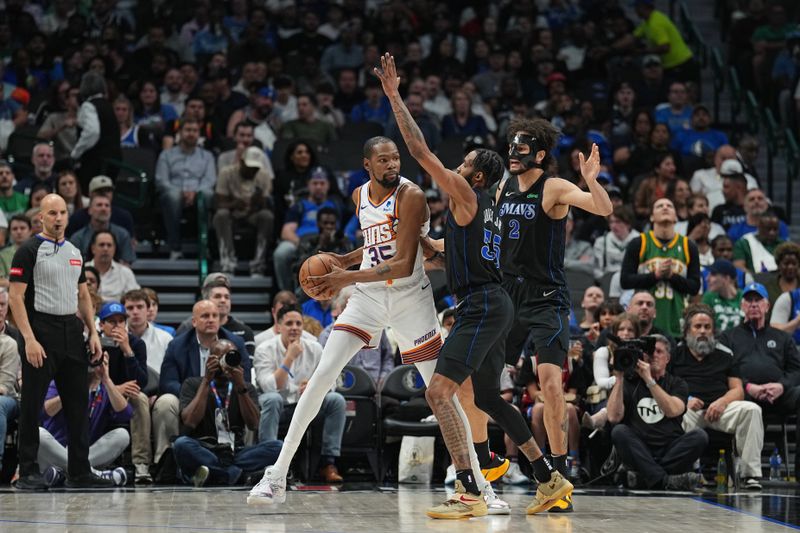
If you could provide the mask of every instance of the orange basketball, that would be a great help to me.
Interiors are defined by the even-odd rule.
[[[336,259],[328,254],[317,254],[309,257],[302,265],[299,271],[299,282],[301,287],[310,298],[315,298],[321,300],[326,300],[333,297],[333,292],[329,292],[315,296],[307,290],[315,286],[315,282],[308,279],[311,276],[321,276],[331,272],[332,266],[337,264]]]

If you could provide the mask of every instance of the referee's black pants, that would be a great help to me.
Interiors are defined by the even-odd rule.
[[[51,380],[55,380],[61,401],[63,414],[66,420],[68,435],[68,477],[87,475],[90,471],[88,456],[89,447],[88,424],[88,365],[83,336],[83,323],[76,315],[60,316],[38,313],[30,313],[29,318],[35,338],[42,345],[46,358],[41,368],[35,368],[22,355],[22,380],[19,425],[18,451],[20,476],[40,473],[37,459],[39,444],[39,423],[45,397]]]

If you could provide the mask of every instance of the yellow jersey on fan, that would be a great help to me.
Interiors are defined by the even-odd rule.
[[[663,261],[671,258],[673,275],[686,277],[690,260],[688,237],[676,233],[670,242],[663,243],[654,235],[653,231],[641,234],[641,245],[639,255],[639,274],[655,273]],[[650,291],[655,298],[656,316],[653,324],[677,338],[682,336],[681,320],[686,303],[685,296],[674,290],[667,280],[659,280]]]

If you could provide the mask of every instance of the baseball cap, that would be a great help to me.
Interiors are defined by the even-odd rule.
[[[248,167],[262,169],[264,165],[263,164],[263,154],[260,148],[253,146],[249,146],[244,152],[242,158],[243,163]]]
[[[230,279],[228,275],[222,272],[214,272],[207,275],[203,282],[202,288],[205,288],[212,284],[218,286],[224,286],[230,289]]]
[[[90,194],[100,189],[105,189],[107,188],[114,189],[114,185],[113,181],[110,177],[103,175],[98,175],[91,179],[89,186],[89,192]]]
[[[328,181],[328,176],[324,168],[320,166],[314,168],[309,176],[308,181],[317,180],[323,180]]]
[[[121,303],[114,301],[111,302],[108,302],[103,305],[98,315],[100,320],[105,320],[112,316],[117,315],[127,316],[126,309]]]
[[[644,56],[642,63],[643,67],[647,67],[655,65],[661,65],[663,60],[657,55],[653,54],[649,54]]]
[[[715,260],[713,264],[707,267],[709,272],[714,274],[718,274],[725,275],[733,279],[737,279],[737,272],[735,267],[730,261],[720,258]]]
[[[760,295],[764,299],[768,299],[768,293],[764,285],[760,283],[751,283],[744,288],[743,293],[743,297],[747,296],[748,293],[754,292]]]
[[[263,86],[256,91],[256,94],[260,96],[269,98],[274,100],[275,96],[275,91],[272,87],[268,86]]]
[[[720,176],[730,176],[734,175],[743,174],[744,170],[742,164],[736,159],[728,159],[723,161],[720,167]]]
[[[613,176],[607,171],[603,170],[598,173],[597,180],[600,183],[613,184],[614,180]]]
[[[546,81],[546,85],[548,85],[554,82],[558,81],[562,82],[566,82],[567,78],[566,77],[563,73],[558,72],[554,72],[547,76]]]

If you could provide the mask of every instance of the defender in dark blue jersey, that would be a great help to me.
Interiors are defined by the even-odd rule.
[[[568,320],[570,305],[564,266],[565,233],[566,217],[571,205],[601,216],[610,215],[613,207],[606,191],[596,180],[601,167],[598,147],[594,144],[589,159],[579,154],[581,173],[590,190],[586,193],[569,181],[545,174],[551,153],[561,133],[546,119],[514,119],[509,126],[509,170],[511,177],[497,190],[496,203],[502,229],[500,262],[504,285],[514,304],[514,322],[506,343],[506,363],[515,364],[521,355],[526,340],[530,339],[532,352],[538,355],[538,374],[545,401],[545,424],[555,467],[566,476],[567,422],[562,383],[562,368],[569,345]],[[563,511],[570,511],[572,506],[570,496],[558,507]]]
[[[471,151],[456,171],[447,170],[428,148],[421,132],[399,95],[399,82],[393,57],[387,54],[381,58],[382,70],[376,72],[390,101],[397,123],[411,154],[449,197],[445,239],[448,287],[458,298],[455,323],[439,355],[435,372],[426,391],[426,397],[440,424],[443,437],[453,459],[457,474],[455,495],[442,504],[427,510],[431,518],[459,518],[487,514],[488,510],[471,468],[465,428],[453,399],[460,385],[471,376],[476,405],[495,419],[533,463],[539,486],[536,497],[526,511],[531,514],[546,510],[571,491],[572,485],[548,464],[520,413],[500,397],[500,376],[504,362],[504,341],[512,321],[513,305],[500,284],[501,232],[490,195],[485,191],[503,175],[503,160],[493,151],[481,149]]]

